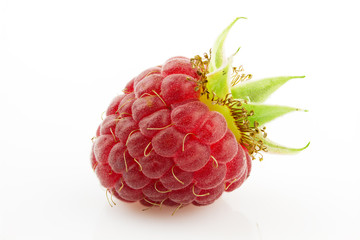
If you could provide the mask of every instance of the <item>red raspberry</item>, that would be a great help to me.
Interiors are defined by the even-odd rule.
[[[200,80],[189,59],[182,57],[177,57],[168,60],[161,68],[152,68],[146,71],[148,75],[140,74],[130,88],[135,90],[114,98],[106,113],[106,117],[100,127],[100,135],[95,139],[92,161],[96,161],[93,165],[103,186],[118,193],[117,197],[121,200],[134,201],[143,199],[155,204],[168,199],[175,203],[185,205],[191,203],[198,205],[207,205],[218,199],[226,188],[237,176],[233,176],[232,171],[244,172],[250,167],[246,161],[246,156],[250,157],[237,142],[233,133],[228,130],[225,117],[216,111],[210,111],[206,104],[199,100],[200,91],[195,89],[197,85],[196,80]],[[160,70],[156,73],[152,73],[153,69]]]
[[[265,149],[265,142],[271,148],[271,143],[264,141],[263,129],[258,128],[261,117],[255,118],[251,109],[252,105],[236,98],[238,88],[230,89],[234,97],[230,96],[228,86],[221,83],[227,75],[226,68],[216,54],[216,50],[220,51],[222,46],[220,37],[220,47],[215,45],[211,61],[206,55],[204,60],[198,56],[191,60],[184,57],[173,57],[166,61],[164,65],[150,68],[142,72],[127,84],[123,94],[114,98],[106,112],[106,117],[98,128],[92,150],[91,163],[102,185],[106,188],[118,199],[127,202],[139,201],[146,206],[159,205],[180,206],[191,204],[202,206],[210,204],[220,197],[224,191],[229,192],[239,187],[249,176],[251,169],[251,155]],[[234,78],[244,78],[242,74]],[[248,99],[255,98],[250,93]],[[248,87],[241,90],[249,91]]]

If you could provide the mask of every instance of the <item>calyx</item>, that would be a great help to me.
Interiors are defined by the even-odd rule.
[[[233,54],[229,57],[226,57],[224,51],[224,43],[229,31],[238,20],[245,18],[239,17],[234,20],[218,37],[209,55],[204,53],[204,57],[196,56],[191,60],[194,68],[196,68],[200,77],[198,88],[201,93],[200,100],[206,104],[211,110],[219,112],[224,115],[229,128],[234,134],[238,142],[245,147],[254,158],[259,153],[261,161],[262,159],[261,151],[289,154],[296,153],[303,150],[309,146],[310,142],[304,147],[300,148],[289,148],[276,143],[268,139],[265,130],[264,124],[269,122],[287,113],[295,111],[308,111],[297,108],[285,106],[262,104],[268,97],[284,84],[291,79],[302,78],[306,76],[285,76],[261,79],[254,81],[248,81],[253,77],[249,74],[242,74],[242,67],[236,68],[232,67],[232,60],[240,48]]]

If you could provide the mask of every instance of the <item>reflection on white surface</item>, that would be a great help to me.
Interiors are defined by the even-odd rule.
[[[211,205],[206,207],[198,207],[190,205],[180,209],[172,217],[172,213],[175,208],[165,207],[161,209],[157,207],[144,211],[142,211],[145,207],[139,204],[133,204],[119,203],[114,208],[106,207],[101,213],[98,219],[97,228],[93,229],[95,239],[114,239],[125,235],[133,239],[140,239],[140,237],[150,239],[246,239],[260,239],[260,235],[256,223],[251,221],[243,214],[232,209],[224,200],[220,199]]]

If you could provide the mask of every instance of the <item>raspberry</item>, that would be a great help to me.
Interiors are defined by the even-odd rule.
[[[222,45],[228,31],[237,18],[220,36],[215,45],[210,60],[207,54],[202,58],[198,56],[192,59],[177,56],[169,59],[162,65],[150,68],[137,75],[126,85],[124,93],[114,98],[107,109],[105,118],[98,128],[90,157],[92,167],[103,186],[115,197],[124,202],[139,202],[146,206],[159,206],[163,205],[180,207],[190,204],[201,206],[210,205],[225,192],[230,192],[240,187],[249,176],[251,169],[251,161],[259,151],[263,150],[295,152],[303,149],[292,149],[279,146],[266,139],[263,124],[283,114],[273,115],[273,110],[284,108],[259,104],[272,90],[271,83],[277,88],[292,77],[284,77],[256,82],[247,82],[237,85],[237,81],[243,81],[250,75],[238,74],[241,69],[235,69],[231,88],[227,82],[231,61],[225,63],[222,54]]]

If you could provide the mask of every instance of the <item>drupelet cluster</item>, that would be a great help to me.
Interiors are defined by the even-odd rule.
[[[230,192],[241,186],[250,174],[251,166],[251,158],[247,150],[238,143],[232,131],[228,128],[226,120],[223,115],[216,111],[211,111],[206,104],[200,101],[201,90],[197,87],[200,80],[199,73],[188,58],[182,57],[174,57],[166,61],[163,65],[150,68],[144,71],[127,84],[122,95],[115,97],[107,109],[105,118],[97,129],[91,155],[91,164],[102,185],[115,197],[126,202],[139,202],[146,206],[184,206],[190,204],[201,206],[211,204],[225,192]]]

